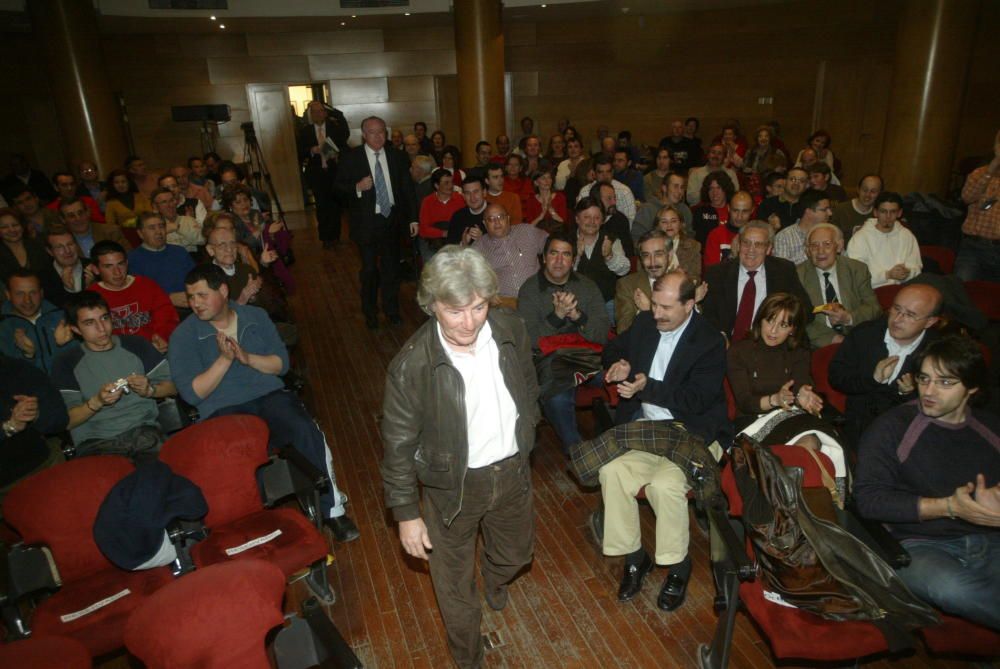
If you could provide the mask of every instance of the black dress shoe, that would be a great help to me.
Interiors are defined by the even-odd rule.
[[[602,502],[601,506],[592,513],[589,518],[589,525],[595,541],[599,547],[603,547],[604,523],[604,507]]]
[[[508,591],[508,586],[505,584],[491,590],[487,589],[485,593],[485,599],[490,608],[496,611],[501,611],[506,607],[509,598]]]
[[[373,315],[365,315],[365,321],[366,327],[371,330],[377,330],[378,326],[378,320],[377,316]]]
[[[676,574],[670,573],[664,582],[657,599],[657,605],[661,610],[668,611],[674,611],[682,605],[685,599],[688,580],[681,577]]]
[[[337,517],[331,517],[324,519],[324,523],[331,531],[336,541],[343,543],[353,541],[359,537],[360,533],[355,523],[345,514]]]
[[[632,564],[626,564],[623,576],[618,593],[618,600],[621,602],[626,602],[634,598],[641,590],[644,577],[653,569],[653,563],[648,554],[644,553],[642,560],[638,565]]]

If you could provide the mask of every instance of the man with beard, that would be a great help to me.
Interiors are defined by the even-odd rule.
[[[966,337],[948,336],[928,345],[919,359],[915,381],[920,400],[894,408],[877,419],[862,437],[854,494],[861,515],[885,524],[910,555],[910,563],[897,572],[914,594],[946,612],[1000,631],[1000,472],[1000,419],[975,407],[990,384],[988,368],[978,345]]]
[[[651,310],[652,284],[666,273],[670,258],[670,253],[667,249],[668,239],[666,233],[658,229],[653,229],[640,238],[638,245],[641,269],[617,280],[615,291],[615,309],[617,334],[621,334],[628,330],[638,313]]]

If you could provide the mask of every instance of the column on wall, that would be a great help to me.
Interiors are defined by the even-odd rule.
[[[482,139],[487,140],[503,132],[506,125],[504,99],[504,40],[501,17],[502,6],[500,0],[464,0],[455,4],[455,38],[460,128],[462,145],[461,150],[467,164],[475,164],[475,144]]]
[[[881,171],[889,189],[902,193],[914,191],[944,194],[949,184],[960,121],[967,69],[976,31],[976,23],[981,7],[979,0],[924,0],[905,3],[899,25],[885,137],[881,161]]]
[[[127,150],[119,109],[103,68],[96,14],[92,0],[28,0],[27,7],[31,17],[33,32],[45,56],[50,85],[66,144],[65,152],[68,161],[94,160],[102,175],[121,164]]]

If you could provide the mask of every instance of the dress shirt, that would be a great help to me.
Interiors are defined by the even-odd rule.
[[[541,253],[548,235],[543,231],[531,225],[520,224],[511,226],[507,236],[498,239],[485,233],[476,242],[475,247],[484,257],[497,274],[499,295],[503,297],[516,297],[525,280],[537,273],[539,266],[538,258]]]
[[[754,277],[756,292],[753,314],[755,318],[757,311],[767,295],[765,265],[763,262],[757,269]],[[744,288],[749,277],[747,270],[741,264],[739,269],[737,289],[737,310],[739,305],[739,301],[742,297]]]
[[[978,199],[969,204],[967,209],[968,213],[962,227],[962,232],[969,235],[977,236],[993,240],[1000,239],[1000,204],[995,204],[987,210],[983,210],[983,204],[994,198],[1000,198],[1000,177],[990,176],[987,165],[978,168],[969,174],[962,190],[962,197],[966,202],[978,194]]]
[[[915,340],[906,345],[900,345],[890,334],[888,329],[886,329],[884,340],[887,348],[888,356],[898,356],[898,360],[889,378],[883,383],[888,385],[894,382],[903,368],[905,363],[906,357],[911,354],[918,348],[924,337],[926,331],[922,332]]]
[[[392,181],[390,179],[388,167],[386,161],[385,147],[383,147],[379,153],[377,168],[382,170],[384,177],[390,203],[394,207],[396,203],[394,198]],[[373,180],[372,190],[374,187],[374,177],[376,166],[375,152],[369,145],[365,144],[364,148],[371,172]],[[381,209],[377,202],[376,197],[375,214],[382,214]],[[361,191],[356,191],[359,198],[361,197]]]
[[[663,381],[673,355],[679,341],[691,320],[690,313],[684,323],[674,330],[667,332],[660,332],[660,341],[651,364],[648,378]],[[643,418],[651,420],[673,420],[673,415],[667,408],[650,403],[642,402]]]
[[[470,352],[460,352],[453,350],[443,336],[440,323],[436,324],[439,339],[451,362],[462,376],[464,387],[464,397],[469,469],[483,467],[518,453],[515,430],[518,415],[515,403],[505,384],[499,363],[499,350],[492,336],[491,326],[487,320],[482,327]]]

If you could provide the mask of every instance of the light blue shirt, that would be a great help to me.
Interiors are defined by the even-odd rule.
[[[660,332],[660,340],[650,367],[649,378],[659,381],[663,381],[676,347],[691,320],[690,313],[686,320],[674,330],[667,332]],[[653,404],[642,402],[643,418],[651,420],[673,420],[673,415],[667,408]]]

